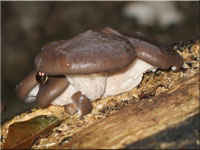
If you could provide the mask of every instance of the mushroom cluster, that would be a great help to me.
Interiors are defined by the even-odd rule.
[[[35,60],[35,70],[28,75],[21,83],[16,86],[16,91],[19,99],[26,102],[30,102],[36,100],[39,107],[43,108],[46,107],[50,104],[65,106],[65,111],[68,113],[73,114],[77,112],[82,116],[91,112],[92,108],[91,102],[100,98],[119,94],[130,90],[135,87],[141,82],[143,74],[148,71],[154,71],[158,68],[163,69],[167,69],[171,68],[176,71],[180,70],[183,64],[183,59],[171,47],[149,39],[138,33],[130,34],[109,28],[105,28],[100,32],[89,30],[71,39],[67,40],[55,41],[48,43],[42,48],[40,53]]]

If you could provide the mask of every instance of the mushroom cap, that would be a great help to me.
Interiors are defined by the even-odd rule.
[[[91,112],[92,110],[92,105],[89,99],[84,95],[83,96],[81,92],[77,92],[73,94],[71,98],[73,99],[74,103],[78,108],[80,110],[81,116],[83,116]]]
[[[28,73],[30,74],[26,76],[23,81],[19,83],[16,87],[16,93],[18,98],[23,101],[26,101],[27,97],[29,93],[38,83],[36,80],[35,75],[36,77],[36,72],[34,71],[30,73]]]
[[[69,104],[65,105],[65,112],[70,113],[68,114],[73,114],[77,112],[78,110],[77,106],[76,105],[72,103],[67,103]]]
[[[116,36],[121,36],[129,40],[136,48],[137,58],[141,59],[147,62],[152,65],[160,67],[162,69],[167,69],[173,66],[176,67],[173,69],[178,70],[182,67],[183,63],[183,59],[177,52],[173,50],[171,46],[163,44],[159,42],[148,38],[139,33],[128,33],[120,31],[110,28],[105,28],[101,31],[108,34],[118,35]]]
[[[40,54],[36,57],[35,62],[36,67],[37,71],[41,71],[49,75],[77,74],[88,74],[104,72],[113,72],[125,67],[132,63],[136,59],[136,54],[135,47],[131,43],[131,42],[126,39],[122,37],[109,34],[102,33],[91,31],[93,30],[89,30],[69,40],[56,41],[46,44],[42,49]]]
[[[57,77],[49,77],[48,82],[44,85],[40,85],[40,88],[36,97],[36,99],[38,106],[43,108],[44,107],[48,106],[48,104],[61,94],[68,86],[69,84],[68,80],[64,77],[59,77],[59,76]]]

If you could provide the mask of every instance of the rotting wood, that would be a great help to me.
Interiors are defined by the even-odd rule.
[[[24,121],[40,115],[54,115],[63,121],[59,126],[54,128],[52,134],[45,138],[39,140],[31,147],[35,149],[64,148],[121,148],[125,147],[131,143],[144,139],[146,137],[151,137],[157,133],[174,126],[182,122],[191,116],[193,116],[198,113],[199,103],[199,37],[197,39],[185,42],[178,43],[174,45],[174,49],[178,51],[180,55],[182,55],[184,59],[184,64],[181,72],[165,71],[159,70],[154,73],[150,72],[145,74],[140,86],[126,93],[93,102],[93,111],[82,119],[79,119],[78,115],[69,115],[65,113],[63,107],[51,105],[48,108],[42,109],[35,108],[14,117],[10,120],[4,123],[1,128],[1,139],[0,146],[4,143],[7,133],[9,125],[15,122]]]
[[[199,149],[200,139],[200,117],[200,113],[190,117],[184,121],[181,122],[165,130],[151,136],[132,143],[124,148],[125,149]]]
[[[60,146],[55,146],[50,148],[98,148],[114,149],[123,147],[126,145],[139,140],[157,133],[167,128],[187,119],[187,118],[196,114],[199,112],[199,74],[196,74],[194,77],[180,84],[176,85],[173,89],[169,90],[169,94],[162,94],[156,97],[149,99],[144,99],[137,104],[133,106],[128,106],[111,116],[102,120],[95,124],[79,132],[74,135],[72,140],[67,143]]]

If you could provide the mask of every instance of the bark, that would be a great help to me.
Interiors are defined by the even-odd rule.
[[[59,126],[55,127],[50,135],[45,138],[41,138],[31,147],[35,149],[45,148],[68,149],[74,148],[78,149],[83,148],[87,149],[92,148],[96,149],[101,148],[109,149],[114,148],[157,148],[161,149],[178,148],[195,148],[199,147],[199,130],[200,132],[199,123],[199,53],[200,49],[199,42],[199,38],[193,40],[184,42],[179,42],[173,45],[174,49],[184,58],[184,64],[180,72],[176,72],[169,70],[165,71],[161,70],[145,74],[142,81],[139,86],[130,91],[120,95],[110,97],[92,102],[93,108],[92,113],[89,114],[80,119],[78,115],[69,115],[65,113],[63,107],[51,105],[47,108],[43,109],[34,108],[27,112],[17,115],[10,120],[4,123],[1,128],[1,139],[0,146],[4,143],[8,132],[9,125],[13,123],[27,120],[40,115],[52,115],[58,117],[62,122]]]
[[[175,86],[166,93],[160,95],[153,98],[148,99],[144,99],[133,106],[131,105],[126,107],[115,114],[102,120],[91,126],[79,132],[74,135],[72,140],[65,144],[60,146],[55,146],[51,148],[55,148],[91,148],[115,149],[122,148],[126,145],[153,135],[157,133],[175,125],[187,119],[187,118],[196,114],[199,112],[199,74],[196,74],[191,78],[184,82]]]

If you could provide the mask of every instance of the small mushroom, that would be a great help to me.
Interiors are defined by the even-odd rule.
[[[43,78],[43,74],[38,74],[34,71],[33,71],[19,84],[16,87],[16,92],[19,99],[25,102],[31,102],[36,100],[37,98],[37,102],[40,107],[46,107],[52,100],[58,96],[66,89],[69,84],[68,80],[64,77],[51,77],[48,79],[48,83],[44,84],[41,80],[45,79]],[[39,83],[41,84],[39,87]]]
[[[78,111],[81,115],[81,116],[91,112],[92,108],[91,102],[100,98],[119,94],[130,90],[138,85],[142,79],[143,73],[154,70],[157,68],[166,69],[170,68],[171,66],[175,66],[177,71],[181,67],[182,63],[182,58],[174,51],[170,48],[152,41],[149,42],[140,35],[138,39],[133,36],[129,36],[110,28],[106,28],[101,32],[88,31],[68,40],[56,41],[48,43],[43,47],[40,54],[36,57],[35,62],[36,70],[23,80],[22,82],[17,88],[18,97],[23,100],[27,99],[31,96],[35,98],[40,107],[45,107],[49,104],[61,105],[65,106],[65,111],[71,114],[73,114]]]
[[[92,106],[89,99],[80,92],[77,92],[73,94],[71,98],[72,98],[76,106],[79,108],[81,116],[85,115],[91,112],[92,108]]]
[[[66,89],[69,84],[68,80],[64,77],[49,77],[48,81],[49,82],[44,85],[41,85],[38,92],[36,97],[37,103],[40,107],[45,107],[49,105],[47,104],[51,104],[49,103],[58,96]]]
[[[29,93],[32,92],[30,91],[34,89],[33,88],[37,86],[38,83],[36,79],[36,72],[34,71],[32,72],[24,78],[24,79],[21,83],[16,86],[16,90],[17,96],[20,100],[27,102],[30,102],[34,100],[34,97],[33,100]]]
[[[65,107],[65,112],[70,113],[68,114],[73,114],[77,112],[78,110],[77,106],[76,105],[72,103],[68,103]]]

